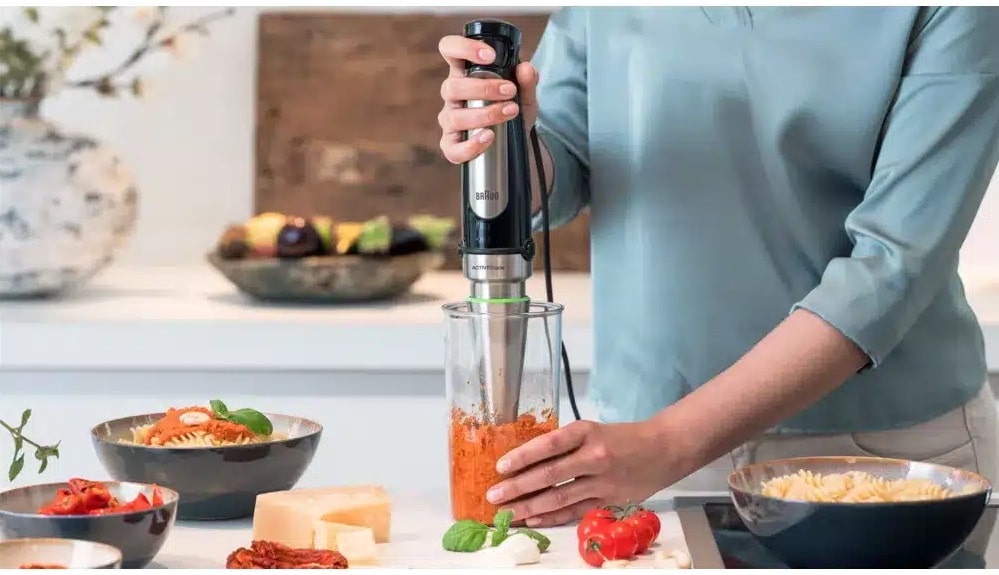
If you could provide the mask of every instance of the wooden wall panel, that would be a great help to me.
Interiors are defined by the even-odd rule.
[[[464,22],[487,14],[369,14],[323,11],[261,14],[259,21],[259,57],[257,81],[255,210],[307,214],[323,213],[346,219],[362,219],[384,213],[397,218],[418,212],[460,218],[460,170],[445,160],[439,149],[440,134],[436,119],[441,107],[439,88],[448,71],[436,49],[441,36],[461,32]],[[589,242],[586,216],[552,235],[553,269],[589,271]],[[535,13],[498,15],[520,27],[524,34],[524,58],[530,58],[544,30],[548,15]],[[460,262],[453,251],[446,268],[460,270]]]

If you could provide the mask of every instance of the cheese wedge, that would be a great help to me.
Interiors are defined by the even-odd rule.
[[[372,529],[365,527],[360,527],[321,520],[315,522],[313,526],[314,532],[313,548],[339,551],[348,561],[350,565],[372,563],[377,562],[377,550],[376,543]]]
[[[317,536],[320,542],[328,539],[329,528],[320,528],[321,533],[317,534],[317,526],[324,522],[369,529],[375,543],[384,543],[390,540],[391,504],[384,487],[374,485],[356,485],[354,486],[304,489],[266,493],[257,496],[253,522],[253,539],[280,543],[298,548],[316,548]],[[339,542],[340,534],[335,534],[334,539]],[[323,548],[330,549],[328,540]]]

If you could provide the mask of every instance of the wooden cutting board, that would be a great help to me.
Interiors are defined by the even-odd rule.
[[[439,148],[440,132],[436,117],[441,108],[440,85],[448,71],[437,50],[439,39],[448,34],[460,34],[466,21],[484,17],[498,17],[520,26],[524,35],[523,59],[531,57],[547,23],[547,14],[530,13],[418,14],[326,12],[267,12],[259,18],[255,169],[255,212],[276,211],[306,215],[323,213],[342,219],[364,219],[381,214],[402,218],[420,212],[460,219],[460,170],[443,158]],[[553,269],[569,271],[589,271],[589,235],[586,215],[581,220],[552,233]],[[460,269],[460,262],[454,249],[449,249],[445,269]],[[540,257],[534,269],[542,270]]]

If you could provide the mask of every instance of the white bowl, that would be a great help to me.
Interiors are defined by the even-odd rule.
[[[71,569],[119,569],[122,561],[122,554],[120,550],[109,545],[81,540],[46,538],[25,538],[0,541],[0,569],[19,569],[22,565],[33,564],[56,566]]]

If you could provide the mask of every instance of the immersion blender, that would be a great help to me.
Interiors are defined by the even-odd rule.
[[[471,311],[481,314],[475,329],[483,412],[486,422],[493,424],[511,423],[519,417],[519,403],[527,334],[527,313],[530,301],[526,291],[526,282],[532,274],[536,247],[532,235],[530,168],[527,137],[522,116],[492,127],[496,136],[491,145],[479,156],[462,165],[462,240],[459,248],[465,277],[470,281],[471,294],[468,300]],[[464,36],[487,43],[496,53],[494,61],[486,65],[465,61],[466,75],[475,78],[507,80],[516,83],[515,69],[520,62],[521,30],[509,23],[497,20],[475,20],[465,25]],[[548,196],[538,137],[533,127],[530,134],[538,173],[545,251],[544,268],[548,301],[553,302],[550,262]],[[575,418],[580,419],[572,387],[568,356],[563,344],[562,354],[568,394]],[[478,100],[465,103],[468,108],[486,107],[493,102]],[[520,106],[519,92],[512,100]]]

